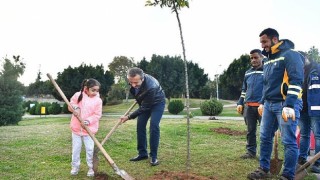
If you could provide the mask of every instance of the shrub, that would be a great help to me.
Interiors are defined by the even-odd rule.
[[[68,110],[68,106],[65,102],[62,108],[62,112],[66,114],[70,114],[72,113]]]
[[[53,102],[49,108],[48,109],[49,114],[60,114],[62,110],[61,106],[57,102]]]
[[[32,106],[29,110],[30,115],[36,115],[36,108],[38,104],[38,102],[35,102],[30,104],[34,104],[34,106]]]
[[[184,105],[182,101],[180,100],[172,100],[169,102],[168,109],[169,113],[173,114],[177,114],[181,112],[184,108]]]
[[[30,104],[34,104],[35,102],[29,100],[27,101],[23,101],[23,102],[22,106],[25,111],[28,112],[29,112],[30,108]]]
[[[41,112],[41,107],[45,107],[45,115],[46,115],[50,114],[48,112],[48,110],[51,105],[51,103],[47,102],[42,102],[44,103],[40,103],[36,105],[35,114],[38,115],[42,115]]]
[[[223,109],[223,107],[222,103],[221,103],[215,99],[211,99],[213,100],[207,100],[203,102],[200,106],[201,111],[203,115],[208,115],[212,116],[217,115],[221,113]]]

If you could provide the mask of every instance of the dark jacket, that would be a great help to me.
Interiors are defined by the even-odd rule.
[[[303,97],[302,95],[303,101],[303,112],[308,112],[309,116],[320,116],[320,65],[317,63],[312,61],[311,64],[305,67],[305,77],[303,89]]]
[[[251,68],[245,72],[245,74],[244,79],[242,87],[241,95],[238,101],[237,105],[244,105],[244,103],[249,102],[258,102],[260,101],[262,97],[263,85],[263,68],[261,67],[257,69],[253,68]]]
[[[301,54],[293,50],[294,44],[289,40],[282,40],[271,48],[271,52],[267,53],[263,50],[263,54],[269,58],[264,62],[264,84],[263,97],[261,103],[265,100],[272,102],[279,102],[284,101],[284,107],[289,107],[293,108],[296,101],[302,96],[303,72],[303,58]]]
[[[153,105],[163,102],[165,102],[165,94],[162,88],[157,80],[153,77],[151,75],[145,74],[144,76],[144,80],[141,85],[137,94],[135,94],[135,88],[131,87],[130,89],[130,93],[134,96],[136,100],[139,105],[139,108],[131,114],[130,113],[129,119],[133,119],[140,115],[141,114],[151,109]]]

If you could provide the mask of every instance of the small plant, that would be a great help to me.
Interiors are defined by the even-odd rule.
[[[36,115],[36,108],[38,104],[38,102],[31,103],[32,105],[30,107],[29,111],[27,111],[31,114],[29,115]]]
[[[193,118],[195,116],[193,112],[190,112],[189,114],[189,118]],[[187,115],[183,116],[186,118],[187,118]]]
[[[169,113],[173,114],[177,114],[181,112],[184,108],[184,105],[182,101],[180,100],[171,100],[168,106],[168,109]]]
[[[200,106],[201,111],[203,115],[207,115],[212,116],[217,115],[221,113],[223,109],[223,107],[222,103],[221,103],[215,99],[211,99],[213,100],[207,100],[203,102]]]

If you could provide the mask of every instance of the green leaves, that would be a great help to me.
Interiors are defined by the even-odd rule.
[[[162,9],[164,7],[168,7],[172,9],[172,11],[175,11],[175,9],[179,10],[184,7],[188,7],[189,9],[189,4],[188,0],[147,0],[145,6],[155,6],[159,5]]]

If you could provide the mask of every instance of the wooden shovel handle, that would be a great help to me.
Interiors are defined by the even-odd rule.
[[[93,133],[91,131],[87,126],[83,126],[86,131],[87,131],[89,135],[93,140],[97,146],[103,154],[111,166],[114,168],[116,167],[117,168],[114,162],[110,156],[107,153],[100,143],[95,137]],[[69,106],[73,113],[73,108],[63,92],[62,91],[58,85],[55,81],[50,74],[47,74],[48,77],[53,84],[57,91],[58,91],[60,95],[68,106]],[[80,116],[76,116],[82,125],[83,123],[84,125],[82,118]]]
[[[278,129],[275,133],[274,140],[274,158],[278,160],[278,139],[279,135],[277,134],[279,134],[279,130]]]
[[[122,124],[121,119],[117,122],[117,123],[106,136],[101,143],[101,145],[105,145],[104,144],[110,137],[117,128],[118,126]],[[137,103],[136,100],[129,108],[125,113],[123,116],[127,116]]]

